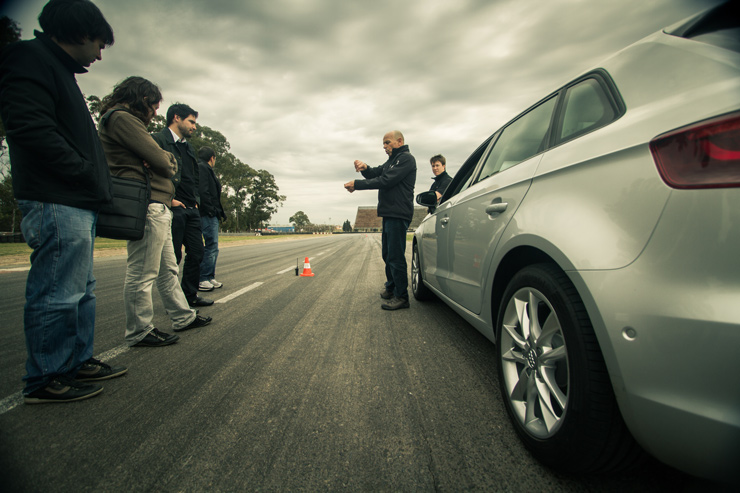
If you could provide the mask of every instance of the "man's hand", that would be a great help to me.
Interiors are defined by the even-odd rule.
[[[351,193],[355,191],[355,184],[354,180],[344,184],[345,189],[349,192]]]
[[[365,170],[369,167],[368,166],[367,164],[359,160],[355,160],[354,163],[355,168],[356,172],[360,172]]]
[[[442,195],[440,192],[436,191],[435,192],[437,197],[437,201],[439,201],[441,199]]]
[[[185,205],[181,202],[175,199],[172,199],[172,204],[171,204],[173,208],[176,207],[181,207],[185,208]]]

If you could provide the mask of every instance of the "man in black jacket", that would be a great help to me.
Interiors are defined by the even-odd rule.
[[[198,151],[200,175],[200,192],[201,202],[200,206],[201,226],[205,246],[203,260],[200,267],[200,275],[199,290],[211,290],[215,288],[220,288],[224,285],[215,279],[215,269],[219,251],[218,244],[219,221],[226,218],[221,202],[221,196],[222,186],[213,169],[216,159],[214,150],[207,146],[203,146]]]
[[[181,283],[181,287],[191,307],[210,306],[214,300],[198,297],[198,287],[200,275],[200,265],[203,259],[204,249],[201,230],[200,214],[198,210],[200,202],[199,185],[199,170],[196,156],[192,147],[187,140],[195,130],[198,112],[187,105],[180,103],[176,103],[168,108],[166,121],[167,127],[160,132],[152,134],[153,138],[163,149],[173,153],[178,163],[178,169],[172,180],[175,186],[175,195],[172,201],[172,230],[173,244],[178,265],[182,258],[182,248],[184,244],[186,254]]]
[[[354,180],[343,185],[350,193],[356,190],[378,189],[378,216],[383,218],[382,235],[382,256],[386,266],[386,279],[385,287],[380,296],[386,301],[380,306],[385,310],[394,310],[409,307],[407,262],[405,257],[406,237],[408,228],[413,217],[413,195],[416,176],[416,159],[410,154],[408,146],[404,144],[404,137],[401,132],[396,130],[387,133],[383,138],[383,147],[389,158],[384,164],[375,168],[369,168],[367,164],[359,160],[354,161],[355,170],[362,173],[366,180]]]
[[[25,403],[65,402],[83,399],[99,394],[103,386],[89,382],[116,377],[126,372],[124,367],[112,367],[93,358],[95,311],[93,252],[97,214],[101,205],[111,200],[111,180],[105,156],[85,100],[76,82],[75,74],[82,74],[94,61],[102,59],[101,51],[114,43],[113,31],[98,8],[88,0],[50,0],[38,18],[43,32],[35,32],[35,39],[7,46],[0,56],[0,113],[7,132],[14,193],[23,214],[21,228],[27,243],[32,248],[31,265],[27,279],[24,325],[28,357],[23,394]]]
[[[430,188],[430,191],[436,191],[437,199],[439,201],[453,179],[446,171],[446,160],[443,155],[438,154],[430,158],[430,162],[433,174],[434,174],[434,182]]]

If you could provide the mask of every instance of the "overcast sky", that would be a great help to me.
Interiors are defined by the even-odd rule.
[[[159,85],[164,95],[161,114],[174,102],[185,102],[200,112],[198,122],[225,134],[234,155],[254,168],[270,171],[287,199],[271,223],[284,226],[296,211],[305,211],[312,223],[354,223],[357,207],[377,205],[377,191],[345,192],[343,183],[362,176],[354,172],[353,160],[360,159],[374,166],[385,162],[381,139],[388,130],[401,129],[418,164],[416,194],[431,186],[430,156],[440,153],[446,156],[451,176],[482,141],[522,110],[626,45],[720,2],[711,0],[135,0],[95,0],[115,32],[115,42],[78,82],[85,95],[105,96],[119,80],[131,75],[144,76]],[[32,38],[39,14],[46,0],[3,0],[0,12],[19,22],[24,39]]]

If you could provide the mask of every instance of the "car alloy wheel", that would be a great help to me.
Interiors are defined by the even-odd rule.
[[[524,268],[514,275],[504,293],[497,319],[496,331],[498,370],[501,392],[510,418],[520,438],[535,457],[547,465],[564,472],[591,473],[619,470],[641,460],[644,454],[628,432],[619,412],[601,351],[585,307],[568,276],[557,267],[549,264],[539,264]]]
[[[502,368],[509,401],[518,421],[530,435],[544,440],[556,433],[562,422],[568,403],[569,377],[567,352],[560,323],[556,313],[549,301],[541,292],[531,287],[525,287],[516,291],[507,304],[500,341]]]

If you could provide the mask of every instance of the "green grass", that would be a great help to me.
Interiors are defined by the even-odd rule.
[[[31,249],[24,243],[0,243],[0,257],[4,256],[19,255],[30,255]],[[100,250],[122,248],[126,247],[126,240],[115,240],[103,238],[96,238],[95,243],[95,249]],[[259,241],[277,237],[274,235],[270,236],[219,236],[219,243],[227,243],[246,240],[251,241]],[[277,235],[280,236],[291,236],[289,235]]]
[[[24,243],[0,243],[0,257],[14,255],[30,255],[31,249]],[[95,250],[100,250],[116,248],[125,248],[127,243],[123,240],[114,240],[110,239],[96,238],[95,245]]]
[[[236,236],[227,236],[219,235],[219,244],[226,244],[239,241],[260,241],[277,238],[283,238],[295,236],[304,236],[302,235],[293,235],[288,234],[284,235],[278,235],[256,236],[252,235]],[[24,243],[0,243],[0,257],[15,255],[30,255],[31,249]],[[96,238],[95,243],[95,249],[99,250],[121,248],[126,248],[126,240],[116,240],[101,238]],[[407,241],[411,241],[413,234],[407,234]]]

